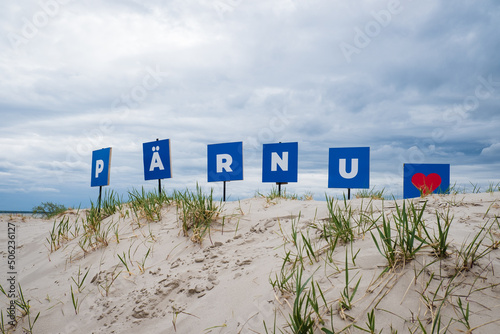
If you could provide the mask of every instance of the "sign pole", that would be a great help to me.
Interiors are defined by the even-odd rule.
[[[100,215],[101,206],[101,202],[102,190],[102,186],[100,186],[99,189],[98,205],[98,212]]]
[[[348,188],[348,200],[350,200],[351,194],[351,190],[352,189]]]
[[[276,182],[276,184],[278,187],[278,196],[281,197],[281,186],[284,185],[288,184],[288,182]]]
[[[159,194],[161,197],[161,179],[158,179],[158,184]],[[159,141],[159,138],[156,138],[156,141]]]
[[[277,182],[278,188],[278,196],[281,197],[281,182]],[[281,141],[280,140],[279,144],[283,143]]]
[[[226,181],[223,181],[223,200],[225,203],[226,199]]]

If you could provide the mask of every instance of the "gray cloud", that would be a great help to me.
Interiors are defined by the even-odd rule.
[[[500,10],[495,1],[458,1],[451,6],[443,1],[344,2],[288,0],[264,1],[181,1],[117,2],[45,0],[41,2],[23,1],[5,5],[1,16],[0,107],[0,209],[19,208],[28,209],[42,201],[55,200],[71,205],[88,202],[96,193],[89,185],[91,151],[104,147],[113,147],[111,187],[123,192],[132,187],[154,187],[155,183],[142,180],[142,143],[159,138],[171,138],[174,178],[163,183],[170,189],[192,187],[198,182],[205,188],[213,187],[220,192],[219,185],[206,183],[206,144],[243,140],[245,153],[245,181],[231,183],[232,198],[253,196],[256,190],[270,189],[271,185],[261,183],[261,150],[264,143],[283,141],[299,141],[299,183],[289,185],[289,189],[298,192],[313,191],[319,199],[324,193],[341,194],[341,190],[327,190],[328,147],[371,146],[372,185],[396,194],[402,193],[402,164],[409,162],[452,163],[452,182],[486,182],[498,179],[500,82],[500,67],[498,63]],[[346,54],[345,45],[350,45],[352,53]]]

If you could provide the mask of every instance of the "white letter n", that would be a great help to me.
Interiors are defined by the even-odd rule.
[[[277,152],[272,152],[271,157],[271,171],[277,171],[277,166],[279,165],[283,172],[284,171],[288,171],[288,152],[283,152],[283,158],[280,158],[280,157]]]

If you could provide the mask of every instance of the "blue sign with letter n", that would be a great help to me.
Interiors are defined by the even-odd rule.
[[[171,168],[170,143],[169,139],[164,139],[151,142],[143,143],[143,154],[144,174],[145,180],[150,180],[170,178],[172,177],[171,172]]]
[[[285,143],[263,144],[263,151],[262,182],[275,182],[280,183],[297,182],[298,174],[298,142],[292,142],[290,143]]]
[[[212,144],[207,146],[207,168],[208,182],[243,180],[243,142],[231,142],[233,143]]]
[[[112,148],[105,148],[105,149],[97,150],[92,152],[91,182],[91,187],[100,186],[105,186],[109,185],[110,179],[110,168]]]
[[[359,188],[357,189],[369,188],[370,153],[370,147],[360,147],[356,148],[329,148],[329,168],[328,187],[331,188]]]

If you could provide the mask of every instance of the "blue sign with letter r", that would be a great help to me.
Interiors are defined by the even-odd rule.
[[[207,146],[207,170],[208,182],[243,180],[243,142],[234,142],[232,143],[212,144]]]

